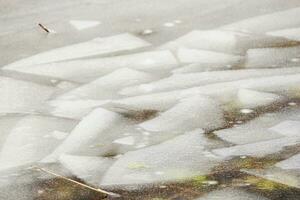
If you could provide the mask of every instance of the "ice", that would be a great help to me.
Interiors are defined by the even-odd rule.
[[[232,66],[232,65],[224,63],[192,63],[179,68],[173,70],[172,72],[173,74],[188,73],[195,73],[199,72],[212,71],[225,70]]]
[[[129,137],[120,138],[116,140],[113,141],[113,143],[125,145],[134,145],[135,141],[133,136],[127,136]]]
[[[114,160],[110,158],[97,157],[87,156],[61,155],[59,159],[60,163],[66,168],[70,170],[72,174],[89,184],[96,186],[98,186],[101,179],[105,171],[113,164]]]
[[[120,124],[122,118],[119,114],[106,110],[102,108],[95,109],[82,119],[77,125],[71,132],[70,134],[48,157],[43,160],[45,162],[54,162],[60,155],[65,154],[76,154],[92,156],[101,154],[99,152],[103,152],[104,146],[109,143],[109,142],[113,136],[113,127],[116,128],[116,124]]]
[[[288,170],[291,169],[298,169],[299,171],[300,167],[300,154],[296,154],[298,155],[293,156],[286,160],[280,162],[276,164],[276,166],[282,169]]]
[[[246,68],[263,67],[276,67],[289,64],[290,62],[291,66],[293,64],[292,60],[298,57],[300,53],[300,47],[298,46],[294,47],[271,48],[250,49],[247,52],[245,66]]]
[[[284,99],[285,98],[281,96],[276,94],[262,92],[246,89],[240,89],[238,92],[238,101],[243,107],[250,108],[254,108],[262,106],[267,106],[277,102],[283,101]]]
[[[152,81],[154,78],[153,76],[147,73],[127,68],[122,68],[115,71],[105,76],[99,78],[91,82],[74,89],[57,98],[67,100],[88,99],[99,99],[114,98],[116,95],[116,91],[124,87]]]
[[[127,55],[92,59],[84,59],[45,64],[22,67],[21,66],[13,68],[15,71],[44,76],[55,77],[60,79],[78,82],[83,83],[88,82],[95,79],[107,74],[117,69],[124,68],[128,68],[150,72],[156,72],[161,73],[168,70],[172,69],[177,66],[177,61],[173,55],[170,51],[152,51],[148,52],[145,52]],[[3,70],[12,70],[13,67],[6,66]]]
[[[242,58],[241,56],[236,56],[234,55],[217,52],[205,50],[192,49],[186,48],[179,48],[177,52],[177,56],[180,62],[183,63],[221,63],[234,64],[239,62]]]
[[[104,100],[71,100],[73,101],[56,99],[57,100],[52,100],[48,102],[50,108],[49,109],[49,113],[55,116],[64,117],[74,119],[80,119],[86,115],[92,110],[106,103],[108,101]]]
[[[206,50],[220,52],[230,54],[243,54],[247,49],[252,48],[270,47],[276,45],[282,45],[288,42],[287,39],[278,37],[272,37],[264,35],[256,34],[251,34],[243,32],[239,30],[235,32],[222,29],[213,29],[211,30],[196,30],[192,31],[181,37],[175,40],[162,45],[161,49],[167,49],[176,50],[180,48],[184,48]]]
[[[219,130],[214,132],[221,139],[234,144],[245,144],[252,143],[280,138],[288,136],[293,136],[297,135],[295,129],[290,131],[288,126],[286,126],[285,122],[294,122],[300,119],[299,113],[300,113],[299,109],[293,110],[287,109],[280,112],[271,113],[267,113],[256,118],[244,124],[239,125],[231,128]],[[284,126],[280,126],[283,122]],[[280,125],[278,128],[278,124]]]
[[[61,140],[50,136],[55,131],[69,132],[75,125],[76,121],[61,118],[57,118],[45,116],[33,115],[29,115],[21,119],[17,122],[12,130],[11,130],[4,143],[0,155],[0,168],[3,169],[14,167],[38,161],[42,159],[54,150],[61,142]]]
[[[210,152],[205,151],[205,144],[202,139],[202,135],[197,132],[192,132],[180,136],[160,144],[135,151],[128,152],[118,159],[108,170],[105,174],[100,184],[101,185],[120,185],[141,184],[158,182],[163,181],[169,181],[183,179],[187,179],[197,175],[201,175],[209,173],[210,169],[221,161],[218,157],[213,156]]]
[[[223,114],[222,109],[218,102],[210,98],[203,96],[196,96],[184,99],[183,99],[176,105],[159,116],[153,119],[140,124],[140,127],[148,131],[152,131],[156,132],[163,131],[172,131],[179,132],[192,130],[198,128],[209,130],[214,129],[220,127],[224,124]]]
[[[300,28],[296,27],[298,28],[292,28],[288,29],[278,30],[267,32],[268,35],[284,37],[288,39],[300,41]]]
[[[195,95],[204,95],[209,96],[215,98],[223,103],[227,103],[231,102],[236,99],[236,95],[239,89],[245,88],[264,92],[279,93],[286,95],[291,98],[299,96],[296,89],[300,83],[300,73],[296,73],[291,75],[282,75],[266,77],[250,78],[241,80],[217,83],[202,86],[163,92],[161,92],[143,95],[125,98],[118,100],[114,100],[108,103],[108,104],[112,109],[116,108],[120,108],[134,110],[154,110],[163,111],[172,107],[181,99]]]
[[[5,115],[0,117],[0,148],[1,150],[2,146],[10,132],[19,120],[22,119],[22,116],[5,116]]]
[[[268,200],[268,198],[263,197],[259,195],[250,193],[241,189],[230,188],[226,188],[224,189],[216,190],[211,192],[195,200]]]
[[[0,86],[1,84],[0,91],[1,94],[0,99],[0,113],[30,113],[35,112],[41,110],[44,102],[46,100],[54,93],[56,89],[54,87],[38,84],[31,82],[19,80],[14,79],[6,77],[0,77]]]
[[[257,16],[240,21],[220,27],[223,29],[239,31],[238,30],[251,32],[262,33],[268,32],[274,30],[283,29],[292,27],[296,27],[300,25],[300,21],[298,17],[300,11],[300,7],[295,7],[297,8],[294,8],[277,12],[259,16]]]
[[[117,35],[101,38],[96,38],[92,40],[63,47],[38,54],[15,62],[6,66],[5,65],[5,69],[24,72],[28,66],[37,65],[67,60],[81,58],[98,55],[103,55],[111,53],[115,53],[121,51],[131,50],[143,47],[146,47],[150,45],[149,43],[128,33],[125,33]],[[41,66],[35,66],[38,67],[43,67]]]
[[[184,47],[184,48],[199,49],[229,53],[231,53],[235,49],[239,35],[240,34],[232,32],[217,30],[207,30],[209,31],[194,30],[183,36],[179,38],[174,41],[169,42],[161,47],[163,49],[176,49]]]
[[[298,121],[291,120],[287,120],[282,122],[270,128],[271,131],[274,131],[282,135],[289,136],[293,136],[300,135],[300,120]]]
[[[81,30],[89,28],[99,26],[97,25],[101,24],[101,22],[92,20],[72,20],[68,22],[78,30]]]
[[[286,147],[295,145],[299,143],[300,143],[300,138],[299,136],[295,136],[293,137],[286,137],[259,142],[252,143],[248,144],[236,145],[236,146],[218,149],[213,150],[213,151],[216,155],[221,156],[226,158],[236,156],[244,156],[263,157],[267,155],[279,152],[285,148]]]
[[[120,94],[127,95],[136,95],[146,93],[150,93],[180,89],[204,85],[221,82],[225,82],[244,79],[249,78],[254,78],[279,75],[288,74],[300,73],[300,68],[292,67],[291,68],[277,69],[257,69],[235,70],[230,70],[206,72],[195,73],[179,74],[175,74],[168,77],[151,83],[128,87],[121,90]],[[264,94],[266,95],[259,97],[262,98],[268,103],[266,98],[275,98],[275,96]],[[241,99],[245,94],[247,92],[241,92]],[[248,95],[253,94],[249,91]],[[251,99],[252,101],[256,101],[256,99]],[[254,97],[258,98],[258,94]],[[259,100],[263,103],[262,99]],[[242,101],[246,101],[243,98]],[[148,90],[144,88],[149,88]],[[263,95],[264,93],[259,94]],[[271,102],[271,100],[268,101]]]
[[[297,188],[299,189],[300,187],[300,171],[298,170],[283,170],[279,168],[273,167],[266,169],[254,169],[242,170],[242,171],[255,176],[265,179],[275,182],[283,184],[290,187]]]

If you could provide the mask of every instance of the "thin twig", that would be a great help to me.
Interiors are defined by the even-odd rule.
[[[33,167],[37,170],[39,170],[52,175],[63,179],[76,184],[85,188],[91,189],[91,190],[105,194],[106,194],[110,196],[116,197],[120,197],[120,195],[115,193],[106,191],[99,188],[95,188],[85,184],[79,182],[66,177],[60,175],[43,168],[36,166]]]
[[[40,23],[38,25],[45,31],[48,33],[50,33],[50,30]]]

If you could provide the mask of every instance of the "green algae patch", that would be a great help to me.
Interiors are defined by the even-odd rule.
[[[260,190],[265,190],[269,191],[276,190],[284,190],[289,189],[289,187],[285,185],[278,183],[275,182],[270,180],[259,178],[252,176],[248,176],[247,178],[246,176],[245,182],[251,185]]]

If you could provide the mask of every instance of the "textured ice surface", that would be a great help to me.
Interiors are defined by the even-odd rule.
[[[300,47],[298,46],[294,46],[296,47],[273,48],[266,48],[254,49],[250,49],[247,51],[245,67],[247,68],[254,67],[276,67],[289,64],[290,63],[294,64],[293,58],[294,59],[295,59],[299,56],[300,52]]]
[[[283,121],[270,128],[271,131],[274,131],[282,135],[289,136],[293,136],[300,135],[300,120],[296,121],[292,120],[285,120],[287,121]]]
[[[0,91],[1,95],[0,96],[0,113],[33,113],[42,109],[43,109],[43,105],[46,100],[54,93],[56,89],[54,87],[38,84],[31,82],[18,80],[6,77],[0,77],[0,86],[1,84]]]
[[[38,161],[42,159],[53,151],[62,141],[56,137],[53,137],[53,132],[56,131],[69,132],[75,125],[75,121],[61,118],[57,118],[45,116],[33,115],[28,115],[18,121],[8,135],[5,141],[1,150],[0,157],[0,169],[6,169],[4,168],[14,167]]]
[[[61,79],[74,81],[79,82],[88,82],[99,77],[109,73],[117,69],[124,68],[129,68],[133,69],[146,71],[151,72],[160,72],[165,71],[173,68],[177,66],[177,62],[175,58],[170,51],[151,51],[149,52],[145,52],[121,56],[109,57],[93,59],[83,59],[71,61],[66,61],[55,63],[37,65],[22,67],[13,67],[15,71],[38,75],[60,78]],[[6,69],[10,70],[11,67],[4,67],[5,71]]]
[[[135,151],[128,152],[118,159],[108,170],[105,174],[100,184],[101,185],[113,185],[136,184],[141,184],[164,181],[167,181],[190,178],[197,175],[206,174],[210,171],[211,168],[221,161],[219,158],[213,155],[204,148],[210,141],[203,141],[203,137],[197,132],[190,132],[160,144]]]
[[[283,29],[297,26],[296,27],[300,25],[300,20],[298,16],[300,9],[299,7],[291,9],[290,9],[278,12],[276,12],[260,16],[257,16],[240,21],[239,21],[235,23],[224,26],[222,28],[229,30],[243,30],[248,32],[252,32],[263,33],[273,30]]]
[[[296,154],[298,155],[293,156],[286,160],[280,162],[275,165],[278,167],[279,167],[283,169],[298,169],[299,171],[300,167],[300,154]]]
[[[232,128],[225,129],[219,130],[214,132],[218,137],[224,140],[234,144],[245,144],[252,143],[290,136],[297,136],[299,132],[298,124],[300,119],[300,113],[298,109],[294,110],[286,110],[281,112],[275,113],[268,113],[258,117],[250,121]]]
[[[132,35],[128,33],[118,35],[101,38],[96,38],[92,40],[86,42],[75,44],[68,46],[59,48],[35,55],[31,57],[20,60],[6,66],[5,68],[8,69],[18,71],[22,71],[27,67],[33,65],[37,65],[41,64],[61,61],[92,56],[97,55],[103,55],[120,51],[123,51],[135,49],[151,45],[149,43]]]
[[[206,85],[214,83],[231,81],[244,79],[249,78],[253,78],[270,76],[299,73],[300,69],[295,67],[290,68],[278,69],[257,69],[235,70],[214,71],[208,72],[193,73],[179,74],[175,74],[163,79],[145,84],[125,88],[119,93],[126,95],[136,95],[146,93],[150,93],[180,89],[188,88],[196,86]],[[258,100],[262,101],[263,97],[265,102],[267,98],[276,97],[271,95],[266,96],[262,96],[262,92],[259,99],[249,99],[252,101]],[[249,90],[249,95],[254,93]],[[246,94],[244,91],[241,95]],[[255,97],[259,97],[258,93]]]
[[[77,30],[81,30],[94,27],[99,25],[100,24],[102,23],[98,21],[88,20],[72,20],[68,22],[70,23],[70,24],[74,26]]]
[[[5,116],[5,115],[0,117],[0,133],[1,131],[0,138],[0,149],[1,149],[6,139],[10,132],[14,127],[19,120],[22,119],[22,116]]]
[[[295,145],[299,143],[300,141],[300,136],[295,136],[293,137],[286,137],[264,141],[238,145],[230,147],[217,149],[213,150],[213,154],[214,153],[219,156],[225,157],[244,156],[263,157],[270,154],[276,153],[281,151],[286,147]]]
[[[208,194],[201,197],[195,200],[268,200],[268,198],[263,197],[257,194],[250,193],[242,190],[243,189],[226,188],[225,189],[217,190],[213,191]]]
[[[197,94],[206,95],[217,99],[223,102],[229,102],[234,100],[239,89],[245,88],[249,89],[256,90],[263,92],[280,93],[287,95],[290,97],[297,97],[297,90],[293,92],[294,89],[297,88],[300,83],[300,74],[296,73],[291,75],[282,75],[266,77],[251,78],[234,81],[225,82],[212,84],[196,87],[171,91],[161,92],[150,94],[131,97],[126,98],[118,100],[114,100],[109,103],[111,107],[115,107],[127,109],[138,110],[144,110],[151,109],[158,110],[162,111],[168,109],[173,106],[181,99],[192,96]]]
[[[283,101],[284,99],[285,98],[276,94],[262,92],[246,89],[240,89],[238,92],[238,101],[243,107],[248,108],[253,108],[263,106],[267,106],[277,102]]]
[[[105,76],[99,78],[91,82],[74,89],[60,96],[59,99],[71,100],[82,99],[99,99],[114,98],[116,91],[122,88],[127,86],[140,84],[142,83],[149,82],[155,78],[148,73],[147,73],[127,68],[122,68],[115,71]]]
[[[111,165],[114,161],[114,160],[110,158],[81,156],[67,155],[64,155],[60,156],[59,161],[65,167],[69,170],[70,170],[72,174],[88,183],[97,186],[99,183],[104,173]]]
[[[272,181],[283,184],[287,186],[293,187],[296,188],[300,188],[300,171],[298,170],[284,170],[279,168],[273,167],[266,169],[255,169],[243,170],[243,172],[245,172],[249,174]]]
[[[183,63],[216,63],[233,64],[238,63],[242,58],[242,57],[229,54],[222,53],[213,51],[194,49],[182,48],[179,48],[177,52],[177,56],[180,62]]]
[[[107,149],[104,149],[113,136],[112,132],[112,128],[116,128],[116,124],[120,124],[122,117],[115,113],[101,108],[97,108],[90,113],[81,120],[71,132],[69,136],[46,158],[42,161],[49,162],[54,162],[60,155],[69,153],[72,154],[76,153],[82,155],[86,155],[91,156],[98,155]]]
[[[184,99],[183,99],[176,105],[159,116],[149,121],[147,121],[139,125],[139,126],[148,131],[152,131],[156,132],[163,131],[185,131],[192,130],[196,128],[200,128],[208,130],[220,127],[224,124],[223,115],[222,109],[218,102],[210,98],[203,96],[196,96]]]
[[[300,28],[298,27],[296,28],[292,28],[288,29],[278,30],[267,32],[268,35],[277,36],[279,36],[284,37],[289,39],[294,40],[300,41]]]

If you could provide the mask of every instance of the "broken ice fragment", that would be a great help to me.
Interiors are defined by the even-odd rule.
[[[211,168],[221,161],[218,157],[209,157],[204,155],[204,145],[202,142],[201,135],[197,132],[191,132],[186,134],[185,134],[157,145],[134,151],[128,152],[118,159],[108,170],[105,174],[100,184],[101,185],[123,185],[138,184],[153,183],[163,181],[168,181],[182,179],[187,179],[197,175],[207,174]]]
[[[177,56],[180,62],[185,63],[232,63],[237,63],[243,58],[240,56],[236,56],[231,54],[227,54],[213,51],[203,50],[192,49],[184,48],[179,48],[177,52]]]
[[[67,154],[60,156],[59,161],[65,167],[69,170],[70,170],[72,174],[79,178],[83,180],[87,183],[96,186],[98,186],[104,173],[111,165],[114,161],[113,159],[109,158],[87,156],[66,155]]]
[[[183,99],[176,105],[159,116],[153,119],[140,124],[140,127],[148,131],[156,131],[154,132],[163,131],[178,131],[176,132],[192,130],[196,128],[200,128],[208,130],[220,127],[223,125],[223,113],[221,108],[219,104],[214,100],[210,98],[202,96],[197,96]]]
[[[0,91],[1,94],[0,99],[0,113],[32,113],[37,111],[41,111],[43,108],[43,103],[57,90],[53,87],[39,84],[31,82],[19,80],[14,79],[6,77],[0,77],[0,86],[1,84]]]
[[[77,30],[81,30],[97,26],[102,23],[98,21],[88,20],[71,20],[69,23],[74,26]]]
[[[288,136],[295,136],[300,135],[300,121],[287,120],[282,122],[270,128],[271,131],[274,131],[281,134],[281,135]]]
[[[247,144],[238,145],[230,147],[212,150],[214,151],[212,152],[219,156],[225,157],[225,158],[237,156],[246,155],[256,157],[263,157],[267,155],[279,152],[285,148],[283,147],[292,146],[300,143],[300,138],[299,136],[295,136],[293,137],[285,137],[277,139],[274,139],[266,141],[258,142]]]
[[[129,86],[151,81],[154,77],[147,73],[127,68],[121,68],[105,76],[99,78],[87,84],[83,85],[68,92],[58,97],[60,99],[68,100],[81,99],[101,99],[112,98],[116,96],[115,92],[123,87]]]
[[[290,157],[290,158],[280,162],[276,164],[276,166],[281,168],[282,169],[288,170],[289,169],[300,169],[300,154],[297,154],[297,155]]]
[[[160,74],[173,68],[177,66],[177,60],[170,51],[152,51],[148,52],[137,53],[128,55],[91,59],[84,59],[45,64],[22,67],[20,66],[13,69],[15,71],[43,76],[53,77],[65,80],[73,81],[81,83],[85,83],[93,80],[121,68],[127,68],[149,72],[155,72]],[[12,67],[6,66],[3,70],[12,70]]]
[[[54,162],[60,155],[65,154],[69,154],[76,153],[82,155],[98,155],[104,149],[100,148],[90,148],[102,142],[105,143],[104,138],[105,132],[111,130],[115,123],[120,123],[121,116],[115,113],[101,108],[97,108],[83,118],[71,132],[67,138],[52,152],[53,153],[43,160],[45,162]]]
[[[284,99],[283,97],[276,94],[262,92],[246,89],[240,89],[238,92],[238,100],[241,105],[248,108],[254,108],[262,106],[267,106],[272,104],[273,103],[278,102]]]
[[[210,192],[209,193],[204,195],[204,196],[197,199],[195,200],[268,200],[268,199],[254,193],[253,194],[246,191],[244,191],[241,189],[230,188],[227,188],[223,189]]]
[[[150,45],[149,43],[128,33],[125,33],[117,35],[101,38],[96,38],[89,41],[75,44],[47,51],[15,62],[5,66],[5,69],[13,70],[17,71],[21,71],[29,66],[42,64],[56,62],[66,60],[81,58],[86,57],[97,55],[104,55],[110,53],[114,53],[120,51],[130,50],[148,46]]]
[[[1,169],[23,165],[38,161],[42,159],[53,151],[61,142],[61,140],[56,138],[46,138],[43,136],[51,134],[56,130],[64,132],[69,132],[75,125],[76,121],[61,118],[33,115],[26,116],[19,121],[11,131],[6,140],[0,153],[0,167]]]

